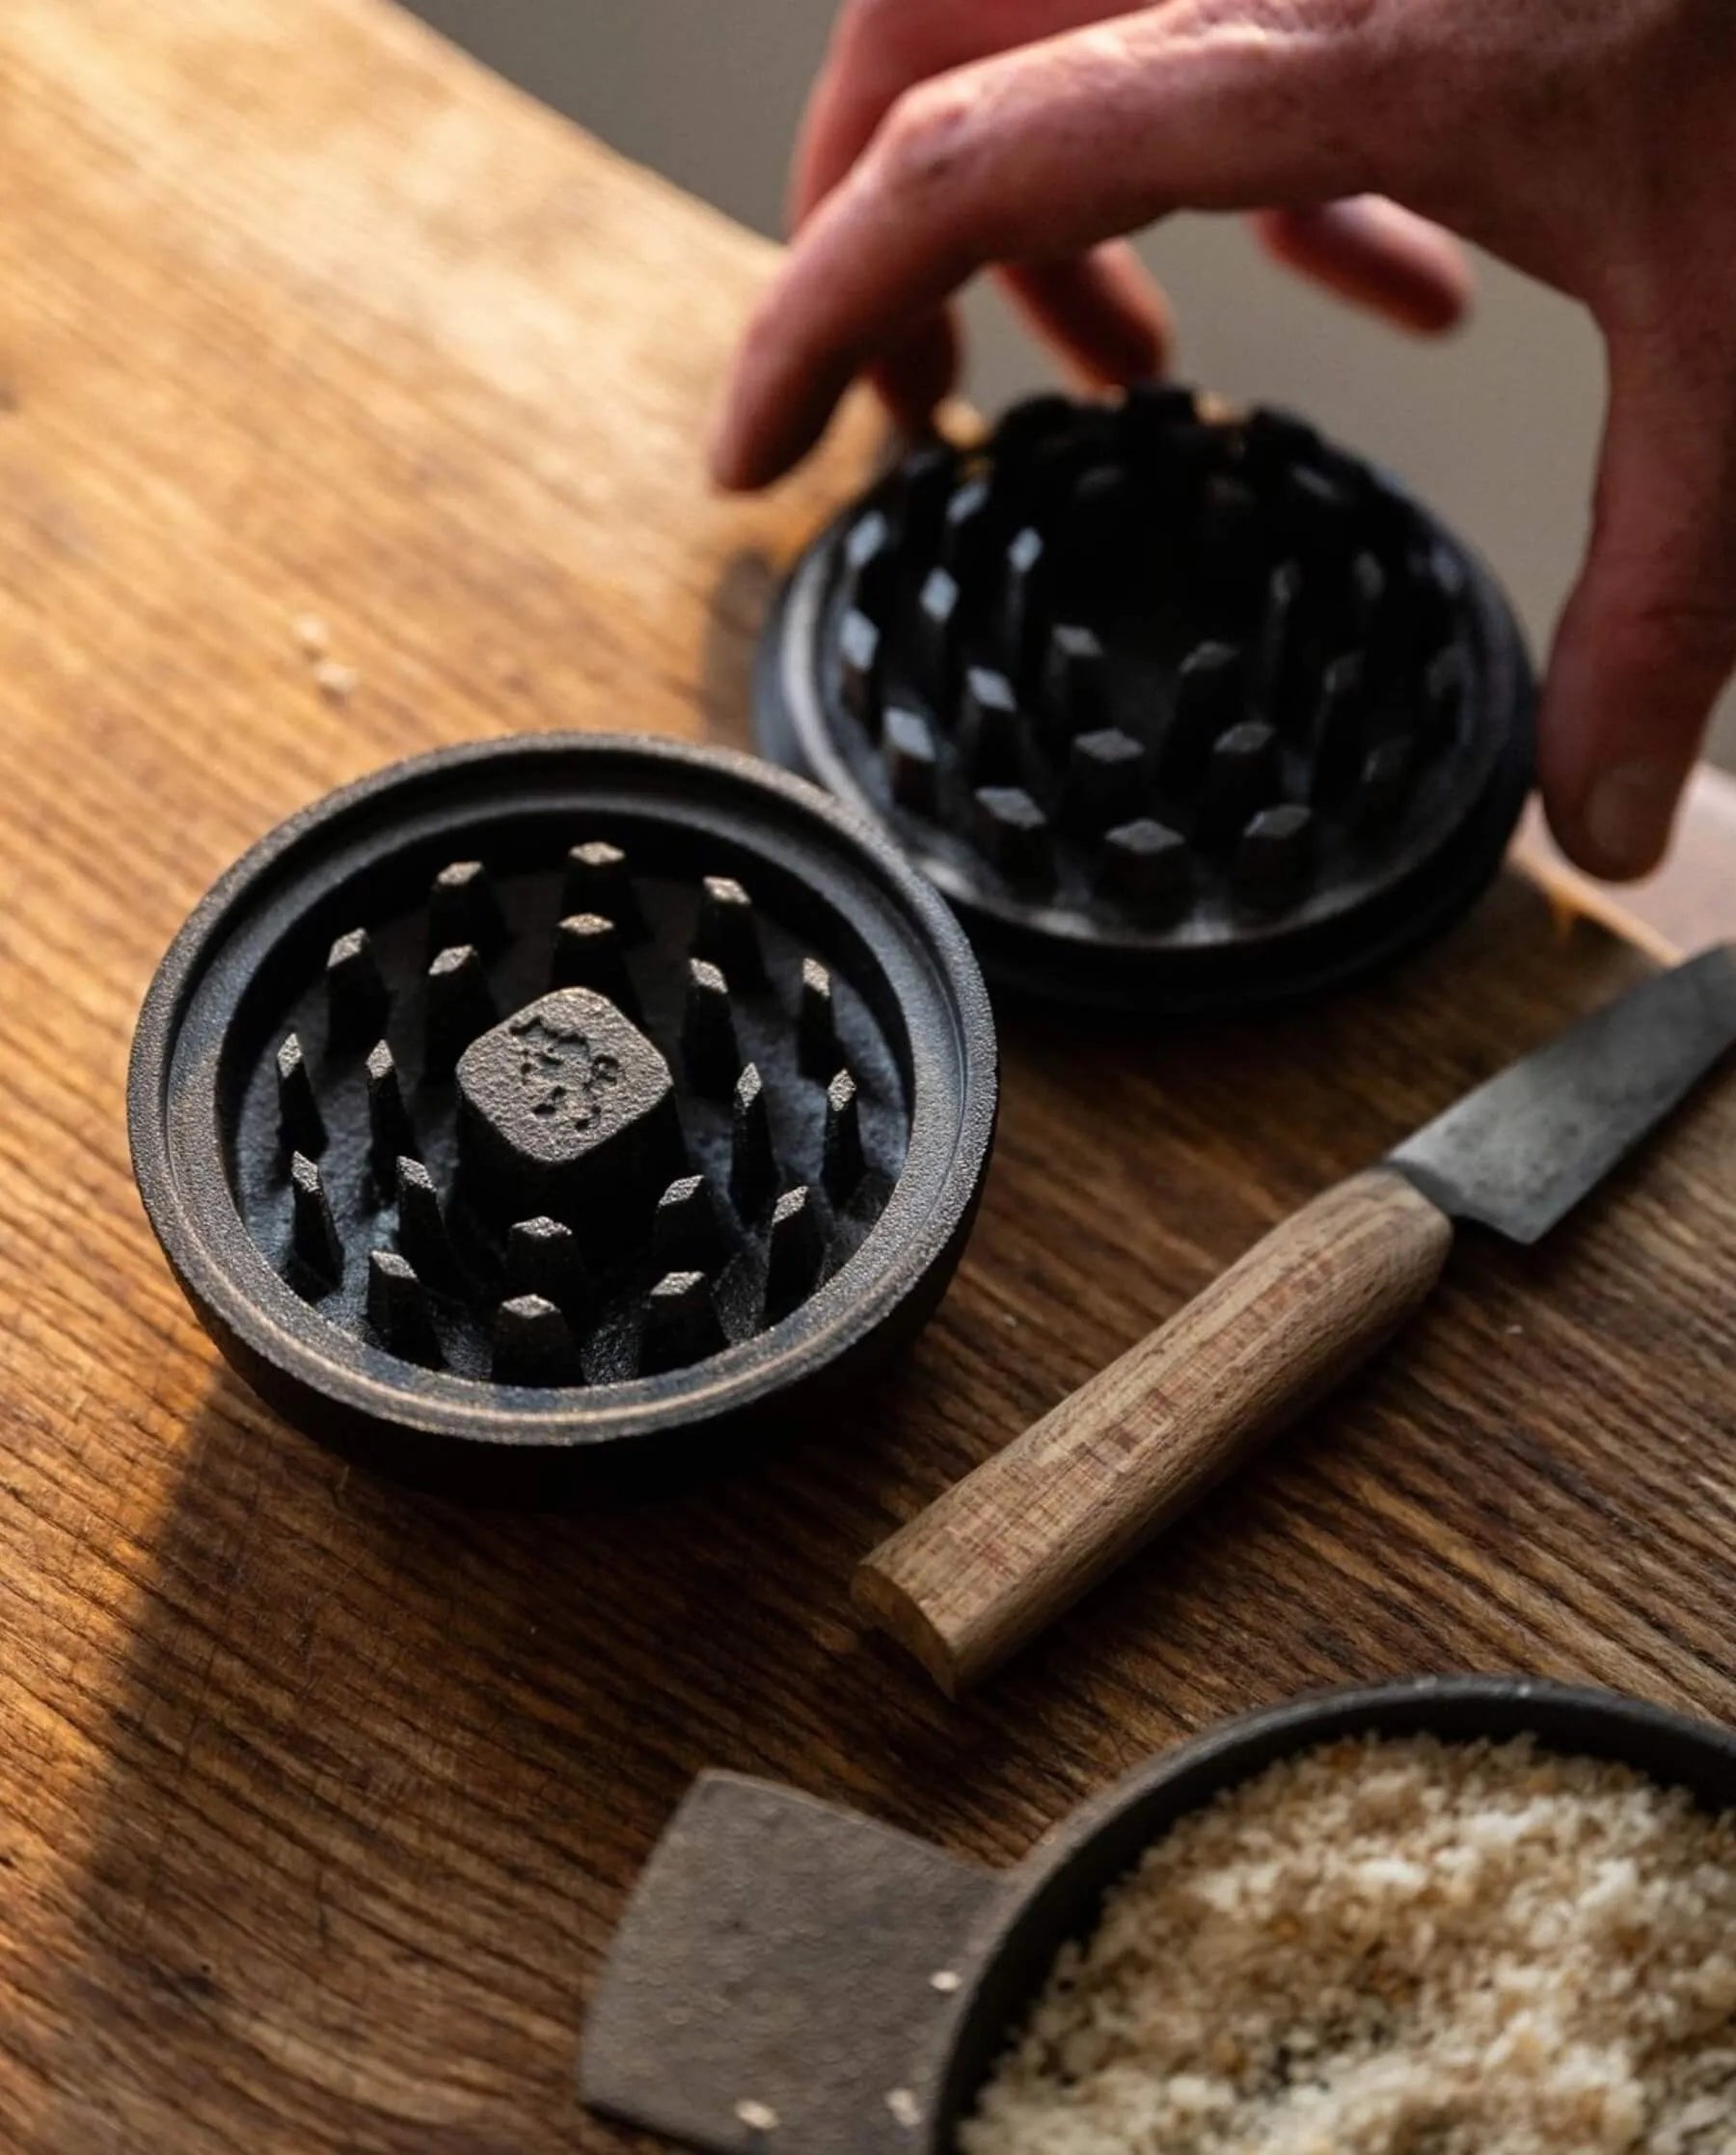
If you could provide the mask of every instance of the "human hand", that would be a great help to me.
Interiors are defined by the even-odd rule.
[[[1105,0],[851,0],[808,110],[793,191],[799,237],[745,338],[713,443],[714,476],[727,487],[765,484],[811,448],[851,378],[871,369],[901,418],[921,419],[950,385],[956,359],[945,302],[976,269],[997,264],[1034,321],[1094,380],[1127,381],[1160,368],[1168,327],[1161,298],[1116,238],[1177,208],[1251,209],[1279,256],[1410,327],[1447,327],[1466,303],[1467,276],[1444,226],[1587,305],[1607,341],[1611,395],[1588,556],[1557,632],[1540,716],[1540,777],[1555,831],[1571,857],[1604,876],[1641,874],[1659,859],[1710,707],[1736,656],[1736,11],[1717,0],[1161,0],[1129,10]]]

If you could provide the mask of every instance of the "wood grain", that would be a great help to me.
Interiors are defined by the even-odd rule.
[[[910,1651],[950,1698],[984,1678],[1313,1404],[1322,1401],[1390,1338],[1434,1288],[1453,1241],[1451,1220],[1398,1174],[1372,1168],[1316,1196],[1268,1233],[1181,1310],[1104,1368],[868,1556],[852,1584],[855,1604]]]
[[[852,1618],[849,1572],[866,1549],[1181,1303],[1287,1212],[1627,979],[1642,961],[1598,931],[1562,936],[1533,889],[1507,882],[1460,933],[1390,980],[1279,1024],[1132,1040],[1009,1022],[1001,1145],[958,1288],[909,1357],[769,1461],[640,1506],[555,1520],[472,1514],[345,1472],[228,1379],[180,1301],[144,1224],[127,1171],[121,1094],[133,1012],[171,932],[216,871],[286,810],[402,750],[515,727],[603,723],[740,735],[747,655],[773,563],[849,482],[866,434],[767,505],[711,504],[696,477],[705,408],[766,251],[488,80],[392,11],[352,0],[10,0],[0,14],[0,2144],[35,2155],[540,2155],[635,2144],[576,2110],[571,2072],[586,1993],[632,1878],[692,1775],[708,1764],[775,1775],[974,1855],[1003,1860],[1130,1760],[1220,1714],[1315,1683],[1467,1665],[1584,1676],[1719,1715],[1736,1712],[1736,1426],[1727,1282],[1736,1272],[1736,1091],[1716,1085],[1544,1249],[1523,1254],[1467,1234],[1429,1306],[1395,1349],[957,1710]],[[322,695],[292,625],[318,613],[355,692]]]

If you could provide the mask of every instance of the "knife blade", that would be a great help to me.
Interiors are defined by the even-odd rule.
[[[950,1695],[989,1673],[1224,1475],[1373,1353],[1428,1296],[1451,1250],[1454,1221],[1472,1221],[1524,1244],[1547,1233],[1658,1125],[1736,1042],[1736,945],[1720,945],[1643,983],[1470,1092],[1368,1170],[1319,1196],[1266,1236],[1205,1292],[882,1544],[859,1567],[853,1591],[862,1611],[909,1650]]]
[[[1466,1095],[1387,1155],[1387,1162],[1453,1219],[1479,1223],[1524,1245],[1539,1240],[1674,1107],[1736,1040],[1736,945],[1721,944],[1646,981]]]

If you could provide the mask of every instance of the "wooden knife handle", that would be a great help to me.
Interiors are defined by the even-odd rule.
[[[1453,1237],[1450,1219],[1396,1172],[1376,1168],[1332,1188],[1277,1227],[1194,1300],[882,1543],[858,1569],[853,1591],[859,1608],[914,1654],[949,1696],[990,1672],[1237,1463],[1368,1358],[1424,1300],[1439,1276]]]

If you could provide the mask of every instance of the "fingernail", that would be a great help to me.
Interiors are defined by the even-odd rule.
[[[1587,799],[1582,820],[1600,873],[1630,877],[1642,874],[1656,864],[1668,842],[1681,780],[1679,772],[1672,766],[1642,758],[1616,764],[1598,777]]]

